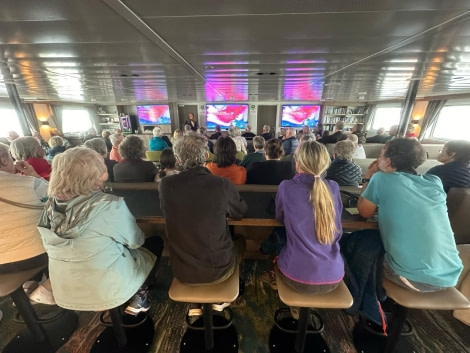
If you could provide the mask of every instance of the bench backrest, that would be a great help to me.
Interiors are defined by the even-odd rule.
[[[448,193],[447,198],[447,202],[449,218],[454,234],[455,239],[457,244],[470,244],[470,219],[469,215],[470,203],[470,188],[451,188]]]

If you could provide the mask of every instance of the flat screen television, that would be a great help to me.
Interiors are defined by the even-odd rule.
[[[222,128],[227,128],[231,126],[236,126],[244,130],[248,122],[248,105],[239,104],[235,105],[235,104],[230,105],[224,104],[206,104],[206,127],[209,129],[214,129],[217,124]]]
[[[137,113],[140,126],[141,125],[170,125],[171,123],[169,105],[138,105],[137,108]]]
[[[297,127],[302,128],[305,124],[311,128],[315,127],[318,123],[319,119],[321,105],[283,105],[282,108],[281,123],[281,127]]]

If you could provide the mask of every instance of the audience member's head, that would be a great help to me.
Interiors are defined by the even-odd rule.
[[[204,136],[206,136],[207,130],[207,128],[203,126],[199,127],[199,133]]]
[[[437,159],[443,163],[448,163],[454,161],[462,163],[469,164],[470,162],[470,142],[462,140],[457,140],[453,141],[450,141],[445,144]]]
[[[119,152],[121,156],[125,159],[132,160],[141,159],[145,157],[146,148],[144,142],[141,138],[137,136],[131,135],[126,138],[125,140],[120,143],[119,148]]]
[[[52,171],[50,177],[48,192],[48,196],[63,200],[68,200],[76,196],[83,195],[87,195],[94,191],[98,191],[102,185],[108,178],[107,169],[104,163],[104,159],[98,153],[91,149],[83,147],[77,147],[68,150],[55,156],[52,163]]]
[[[354,125],[351,131],[354,132],[362,132],[364,128],[364,125],[362,123],[358,123]]]
[[[235,126],[230,126],[228,130],[228,133],[230,137],[234,138],[241,135],[241,131],[239,127]]]
[[[160,159],[160,163],[161,169],[174,169],[176,165],[176,158],[174,153],[172,149],[170,148],[166,148],[161,152]]]
[[[8,131],[7,141],[8,140],[10,142],[14,140],[19,138],[19,136],[17,132],[15,131]]]
[[[37,139],[31,136],[24,136],[26,137],[21,137],[11,141],[10,147],[10,151],[12,155],[15,160],[23,161],[30,158],[44,158],[45,153]]]
[[[298,166],[301,171],[306,172],[315,176],[319,176],[330,166],[331,160],[326,147],[322,144],[315,141],[306,141],[299,146],[295,153],[295,159]]]
[[[88,140],[84,143],[84,147],[91,149],[99,153],[101,156],[106,157],[107,155],[107,148],[106,144],[104,140],[100,138],[94,138],[89,140]]]
[[[335,131],[343,131],[345,125],[344,121],[338,121],[335,125]]]
[[[184,136],[188,136],[187,135],[192,133],[192,128],[190,124],[186,124],[185,126],[184,124]]]
[[[117,148],[119,145],[124,139],[124,135],[120,134],[113,134],[111,135],[110,136],[110,140],[112,145]]]
[[[176,129],[173,134],[173,139],[175,139],[175,140],[183,137],[183,131],[179,129]]]
[[[291,127],[285,129],[286,133],[285,134],[286,138],[295,137],[296,137],[296,132],[295,128]]]
[[[247,132],[251,132],[252,128],[253,127],[249,124],[247,124],[245,128],[246,133]]]
[[[229,137],[225,137],[221,136],[216,142],[214,146],[214,163],[219,167],[226,167],[230,166],[235,163],[237,150],[235,142]]]
[[[160,127],[156,126],[152,131],[153,132],[153,136],[156,137],[161,137],[163,133]]]
[[[389,130],[389,135],[392,136],[396,136],[398,131],[398,125],[392,125]]]
[[[106,130],[103,130],[101,134],[103,139],[107,139],[109,138],[111,134],[110,131]]]
[[[336,158],[338,158],[344,160],[351,160],[355,150],[355,146],[353,142],[349,140],[344,140],[336,143],[334,147],[334,151]]]
[[[405,172],[413,174],[417,174],[415,169],[424,162],[426,158],[426,152],[420,143],[415,139],[396,138],[386,143],[379,158],[379,167],[382,171],[386,167],[389,159],[390,167],[394,168],[399,172]]]
[[[265,146],[265,139],[261,136],[255,136],[253,139],[253,146],[255,150],[263,150]]]
[[[114,130],[114,134],[122,134],[122,130],[119,128],[115,128]]]
[[[358,136],[354,134],[353,135],[352,133],[347,135],[347,139],[353,142],[354,146],[357,147],[358,145]]]
[[[48,145],[49,143],[50,147],[54,147],[63,146],[64,144],[64,143],[63,139],[59,136],[52,136],[49,140]]]
[[[284,152],[282,148],[282,141],[276,138],[275,138],[267,140],[265,145],[266,159],[269,160],[276,160],[280,159],[283,155]]]
[[[302,128],[302,131],[305,135],[305,133],[309,133],[310,131],[310,129],[308,125],[304,125]]]
[[[384,135],[385,131],[385,128],[384,127],[380,127],[377,131],[377,135],[381,136]]]
[[[218,133],[222,132],[221,131],[221,127],[218,125],[215,126],[215,131]]]
[[[14,174],[16,173],[16,169],[12,159],[10,155],[10,151],[9,146],[3,143],[0,143],[0,171],[1,171]]]
[[[270,131],[270,126],[266,124],[267,125],[263,125],[263,129],[262,127],[263,133],[269,133]]]
[[[173,147],[174,153],[180,165],[185,169],[193,168],[200,166],[204,166],[209,153],[207,145],[206,139],[199,135],[194,134],[192,135],[185,136],[178,140]]]
[[[316,141],[316,137],[315,136],[312,132],[308,132],[308,133],[303,134],[300,140],[300,143],[311,141]]]

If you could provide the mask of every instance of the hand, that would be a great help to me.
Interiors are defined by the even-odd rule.
[[[34,169],[28,162],[24,161],[16,161],[15,166],[16,170],[23,175],[32,176],[37,178],[41,178],[42,177],[38,175]]]
[[[366,173],[365,176],[366,179],[370,179],[372,175],[379,171],[378,164],[378,160],[375,160],[370,164]]]

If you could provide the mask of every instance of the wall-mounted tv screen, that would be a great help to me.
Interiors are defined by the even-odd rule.
[[[316,126],[319,120],[320,109],[321,105],[282,105],[281,127],[302,127],[306,125],[312,128]]]
[[[137,112],[138,118],[140,125],[170,125],[171,123],[169,105],[138,105],[137,108]]]
[[[227,128],[231,126],[236,126],[244,130],[248,122],[248,105],[238,105],[216,104],[206,104],[206,127],[209,129],[214,129],[217,124],[222,128]]]

